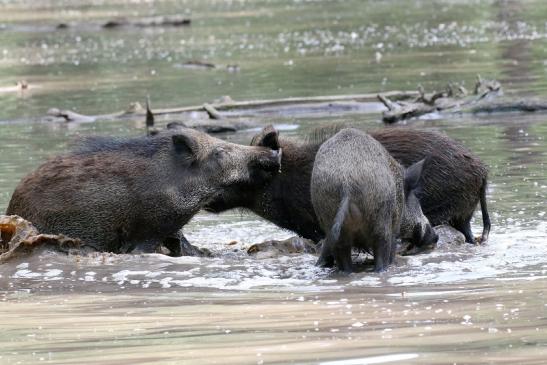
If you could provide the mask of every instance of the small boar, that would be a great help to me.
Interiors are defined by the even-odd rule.
[[[43,233],[63,234],[81,239],[84,244],[97,250],[117,253],[138,252],[154,252],[162,242],[169,248],[173,256],[180,255],[181,249],[177,233],[206,203],[227,188],[240,184],[247,186],[262,185],[280,169],[280,152],[263,147],[242,146],[221,140],[191,129],[187,129],[172,133],[161,134],[152,138],[145,137],[124,139],[106,138],[90,138],[78,149],[66,155],[56,157],[46,162],[22,180],[13,192],[6,214],[16,214],[30,221]]]
[[[332,266],[335,261],[341,271],[348,273],[352,271],[351,258],[352,246],[373,254],[375,271],[379,272],[385,270],[393,261],[396,250],[396,239],[400,238],[418,247],[433,246],[439,238],[422,212],[419,202],[414,193],[419,187],[420,176],[424,165],[424,160],[412,165],[405,171],[377,140],[360,130],[348,128],[343,129],[323,143],[317,153],[312,172],[310,190],[313,207],[322,228],[326,235],[318,265],[323,266]]]
[[[423,159],[429,155],[428,162],[422,174],[421,189],[415,192],[425,213],[432,225],[449,224],[466,235],[467,242],[474,243],[469,223],[480,199],[484,229],[480,241],[487,241],[490,224],[486,203],[487,168],[480,160],[461,144],[438,132],[400,128],[385,128],[379,130],[369,131],[370,135],[381,143],[399,163],[406,167]],[[217,213],[239,207],[247,209],[283,228],[288,229],[304,237],[317,242],[323,238],[324,234],[314,213],[309,190],[312,169],[316,153],[323,142],[344,127],[336,125],[316,129],[306,141],[288,137],[280,138],[271,125],[265,128],[253,138],[251,145],[268,147],[275,150],[283,148],[282,172],[263,186],[257,186],[242,190],[239,186],[224,190],[206,205],[207,210]]]

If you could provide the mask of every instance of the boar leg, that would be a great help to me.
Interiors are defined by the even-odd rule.
[[[346,274],[350,274],[353,272],[352,267],[352,256],[351,258],[353,240],[349,234],[343,234],[346,232],[342,232],[340,238],[334,247],[334,253],[336,262],[340,271]]]
[[[334,266],[333,245],[331,241],[326,238],[325,238],[320,242],[321,244],[321,249],[320,256],[317,262],[316,261],[316,266],[324,268],[330,268]]]
[[[147,241],[143,241],[136,243],[128,244],[125,249],[123,249],[122,253],[130,253],[134,254],[149,253],[155,253],[160,243],[156,240],[149,240]]]
[[[198,256],[196,257],[208,256],[208,254],[202,250],[190,244],[181,231],[176,235],[167,237],[163,242],[163,245],[168,248],[170,252],[169,256],[173,257],[190,256]]]
[[[374,269],[375,272],[381,272],[387,269],[390,263],[393,261],[394,253],[393,246],[394,248],[394,240],[388,235],[384,234],[375,236],[373,249],[374,261],[375,268]]]
[[[397,250],[397,246],[398,244],[396,240],[392,238],[391,241],[391,245],[389,259],[389,264],[391,265],[395,261],[395,257]]]
[[[180,237],[170,236],[165,239],[164,238],[163,244],[170,252],[169,256],[174,257],[178,257],[182,256],[182,251],[183,239],[189,246],[189,244],[185,237],[181,234]]]
[[[316,264],[316,266],[324,268],[330,268],[334,266],[334,256],[333,256],[331,251],[326,249],[326,245],[324,243],[321,250],[321,252],[320,256]]]
[[[466,243],[475,243],[475,241],[471,228],[471,217],[468,218],[463,220],[464,221],[457,222],[452,226],[459,231],[464,234]]]

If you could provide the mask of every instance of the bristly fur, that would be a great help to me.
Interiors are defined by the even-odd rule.
[[[263,147],[252,148],[223,141],[197,131],[189,130],[164,135],[123,139],[104,137],[95,137],[82,141],[71,153],[50,159],[20,181],[14,192],[7,208],[7,214],[16,214],[30,221],[43,233],[63,234],[80,239],[84,244],[97,250],[124,253],[137,249],[146,252],[153,252],[162,241],[166,244],[172,243],[169,248],[173,255],[181,255],[181,247],[176,245],[177,232],[211,199],[227,186],[242,184],[246,187],[260,186],[279,170],[278,156],[269,149]],[[222,155],[214,152],[224,150]]]
[[[333,136],[341,130],[345,128],[354,128],[347,123],[340,122],[318,127],[315,128],[304,137],[304,143],[309,144],[316,145],[320,145]]]
[[[149,137],[143,136],[127,138],[100,136],[84,137],[74,142],[71,149],[71,154],[76,155],[83,155],[96,153],[113,152],[127,152],[140,157],[151,157],[153,156],[166,146],[166,139],[170,138],[170,136],[164,135],[162,136]]]

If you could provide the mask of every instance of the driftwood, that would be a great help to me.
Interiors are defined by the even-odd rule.
[[[178,68],[199,69],[213,69],[217,67],[215,64],[208,62],[197,60],[191,60],[181,64],[176,64],[175,67]]]
[[[178,15],[172,16],[162,16],[146,17],[134,19],[128,18],[118,18],[110,20],[102,24],[102,27],[110,29],[125,26],[146,27],[169,26],[179,27],[180,26],[187,26],[191,24],[191,20],[182,16]]]
[[[461,109],[459,112],[466,112],[476,114],[482,113],[509,112],[536,112],[547,111],[547,100],[535,99],[522,99],[500,98],[493,100],[485,100]]]
[[[393,91],[380,94],[368,94],[304,97],[243,101],[235,101],[228,97],[213,102],[196,106],[156,109],[145,108],[138,102],[132,103],[127,110],[109,114],[97,115],[84,115],[73,111],[51,108],[44,120],[54,122],[81,122],[108,121],[143,118],[150,133],[154,134],[152,115],[158,120],[174,127],[186,127],[199,129],[208,133],[234,132],[243,129],[261,127],[260,119],[255,116],[278,115],[357,114],[369,114],[383,112],[382,118],[387,124],[433,113],[438,113],[448,116],[461,113],[483,113],[520,111],[524,112],[547,111],[547,100],[531,99],[521,99],[502,97],[501,85],[495,81],[482,80],[480,76],[471,94],[461,85],[449,84],[445,90],[426,94],[421,86],[417,92],[401,91]]]
[[[32,223],[16,215],[0,215],[0,265],[14,259],[27,256],[33,253],[36,249],[45,248],[64,253],[75,254],[92,254],[97,252],[95,249],[85,245],[79,239],[67,237],[63,235],[47,234],[40,234]],[[179,240],[181,247],[181,252],[182,256],[188,256],[209,257],[213,255],[207,248],[199,248],[190,244],[182,234],[179,238],[172,238]],[[169,250],[165,247],[160,245],[158,248],[157,253],[169,254]]]
[[[36,228],[29,222],[18,216],[12,215],[13,216],[0,215],[0,265],[15,258],[30,255],[36,248],[49,247],[64,252],[68,252],[73,249],[80,249],[80,240],[71,238],[62,235],[40,234]]]
[[[138,115],[146,116],[147,111],[140,103],[136,102],[130,104],[126,110],[110,114],[96,115],[86,115],[77,113],[73,111],[54,108],[49,109],[45,118],[44,121],[51,122],[80,122],[78,123],[93,122],[99,120],[113,120],[127,118]]]
[[[275,99],[256,100],[246,101],[231,101],[212,104],[217,111],[231,111],[284,106],[314,104],[327,104],[337,102],[349,102],[370,103],[376,101],[377,94],[353,94],[351,95],[319,96],[311,97],[298,97]],[[406,91],[391,91],[382,94],[393,100],[405,100],[416,96],[418,92]],[[171,113],[193,111],[199,110],[202,106],[185,107],[155,110],[155,114]]]
[[[146,121],[147,134],[153,135],[160,131],[153,126],[159,121],[166,124],[168,129],[172,129],[184,127],[192,128],[209,133],[229,133],[252,128],[257,128],[263,125],[262,119],[254,116],[259,115],[293,115],[325,113],[375,113],[380,111],[381,105],[375,101],[375,94],[363,94],[359,95],[327,96],[322,97],[292,98],[236,102],[229,97],[224,97],[210,104],[206,103],[198,106],[162,109],[150,109],[150,103],[147,98],[147,109],[137,102],[131,103],[127,110],[109,114],[95,115],[85,115],[69,110],[54,108],[49,110],[43,120],[47,122],[58,122],[81,123],[100,121],[111,121],[142,118]],[[410,93],[394,91],[385,94],[396,100],[401,100],[418,94],[414,92]]]
[[[356,94],[354,95],[320,96],[312,97],[299,97],[275,99],[256,100],[246,101],[234,101],[230,99],[230,101],[210,104],[218,111],[242,111],[262,108],[287,106],[294,105],[319,104],[328,104],[336,102],[349,102],[370,103],[375,102],[378,94]],[[194,106],[158,109],[153,110],[154,115],[172,114],[199,111],[204,111],[203,105]],[[410,91],[391,91],[382,94],[392,100],[404,100],[414,97],[419,93]],[[137,111],[135,114],[144,114],[144,112]]]
[[[381,94],[377,95],[378,99],[386,106],[388,110],[383,112],[382,117],[383,121],[387,123],[394,123],[401,120],[405,120],[435,112],[446,112],[450,113],[459,112],[475,112],[473,108],[479,103],[486,105],[493,98],[502,95],[501,86],[496,80],[484,80],[479,75],[472,95],[469,95],[466,89],[461,85],[457,85],[450,83],[444,91],[426,94],[420,85],[418,92],[419,96],[414,100],[410,102],[402,101],[396,102],[392,101],[385,95]]]
[[[202,105],[204,109],[207,113],[211,119],[222,119],[222,118],[221,114],[210,104],[206,103]]]
[[[157,16],[133,18],[120,17],[111,19],[98,24],[69,23],[65,22],[58,23],[55,27],[55,29],[60,30],[81,26],[87,28],[92,27],[97,27],[100,29],[114,29],[122,27],[140,27],[138,28],[147,27],[178,27],[191,25],[191,19],[185,17],[181,15],[171,15],[169,16]]]
[[[231,73],[235,73],[240,71],[240,66],[236,64],[218,65],[209,62],[197,60],[190,60],[181,64],[179,63],[173,65],[173,67],[178,68],[189,69],[202,70],[223,69]]]

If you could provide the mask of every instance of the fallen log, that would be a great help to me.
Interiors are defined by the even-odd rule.
[[[435,107],[426,103],[406,103],[402,102],[396,103],[392,102],[383,95],[379,94],[378,99],[389,109],[383,112],[382,117],[383,121],[387,123],[394,123],[399,121],[408,119],[430,113],[436,110]]]
[[[473,95],[468,95],[467,90],[462,86],[455,85],[450,83],[444,91],[426,94],[420,85],[418,91],[419,96],[413,101],[408,102],[404,101],[395,102],[389,99],[386,95],[378,94],[378,99],[385,105],[388,110],[383,112],[382,116],[382,120],[387,123],[392,123],[417,117],[434,112],[461,112],[467,108],[472,108],[473,105],[490,100],[502,94],[501,86],[496,80],[484,80],[479,75],[476,82]]]
[[[206,103],[204,105],[203,103],[203,108],[207,113],[211,119],[222,119],[222,118],[221,114],[210,104]]]
[[[454,112],[478,114],[483,113],[520,112],[536,112],[547,111],[547,100],[535,99],[516,99],[500,98],[502,99],[489,100],[485,100],[477,103],[477,104],[464,107],[459,110]]]
[[[327,103],[345,101],[352,101],[364,103],[376,101],[377,94],[355,94],[351,95],[320,96],[304,97],[295,97],[276,99],[271,99],[244,101],[230,101],[210,104],[218,111],[229,111],[249,109],[261,108],[299,104]],[[169,108],[154,110],[154,115],[196,111],[203,110],[203,106],[188,106],[190,107]],[[417,96],[418,92],[408,91],[391,91],[381,94],[393,100],[405,100]]]
[[[156,116],[197,112],[202,112],[207,113],[206,108],[212,108],[216,111],[216,115],[223,111],[232,112],[225,117],[230,117],[239,116],[236,111],[245,111],[263,109],[273,107],[281,107],[295,105],[313,105],[314,108],[334,106],[337,106],[336,102],[368,103],[372,103],[376,101],[377,94],[357,94],[353,95],[322,96],[312,97],[299,97],[276,99],[272,99],[245,101],[233,101],[229,96],[218,102],[203,105],[171,108],[153,109],[152,113]],[[44,119],[44,121],[57,122],[84,122],[100,120],[106,121],[127,118],[131,118],[146,115],[147,111],[139,102],[133,102],[126,110],[108,114],[96,115],[84,115],[73,111],[56,108],[51,108]],[[417,96],[418,92],[399,91],[391,91],[381,94],[393,100],[402,100]]]
[[[346,114],[362,114],[382,112],[382,119],[386,124],[418,117],[435,112],[448,116],[459,113],[532,112],[547,110],[547,100],[503,98],[500,84],[496,81],[485,80],[479,77],[471,96],[462,85],[451,84],[443,91],[426,94],[421,86],[417,92],[401,91],[393,91],[380,94],[365,94],[287,98],[244,101],[233,101],[229,96],[217,101],[196,106],[155,109],[150,111],[157,118],[167,123],[183,120],[186,127],[199,129],[210,133],[233,132],[238,130],[259,127],[256,116],[271,115],[312,115],[329,113]],[[109,114],[97,115],[84,115],[73,111],[51,108],[44,120],[55,122],[85,122],[121,120],[147,116],[149,123],[151,119],[146,109],[140,103],[131,103],[127,110]],[[152,127],[148,126],[152,132]]]

